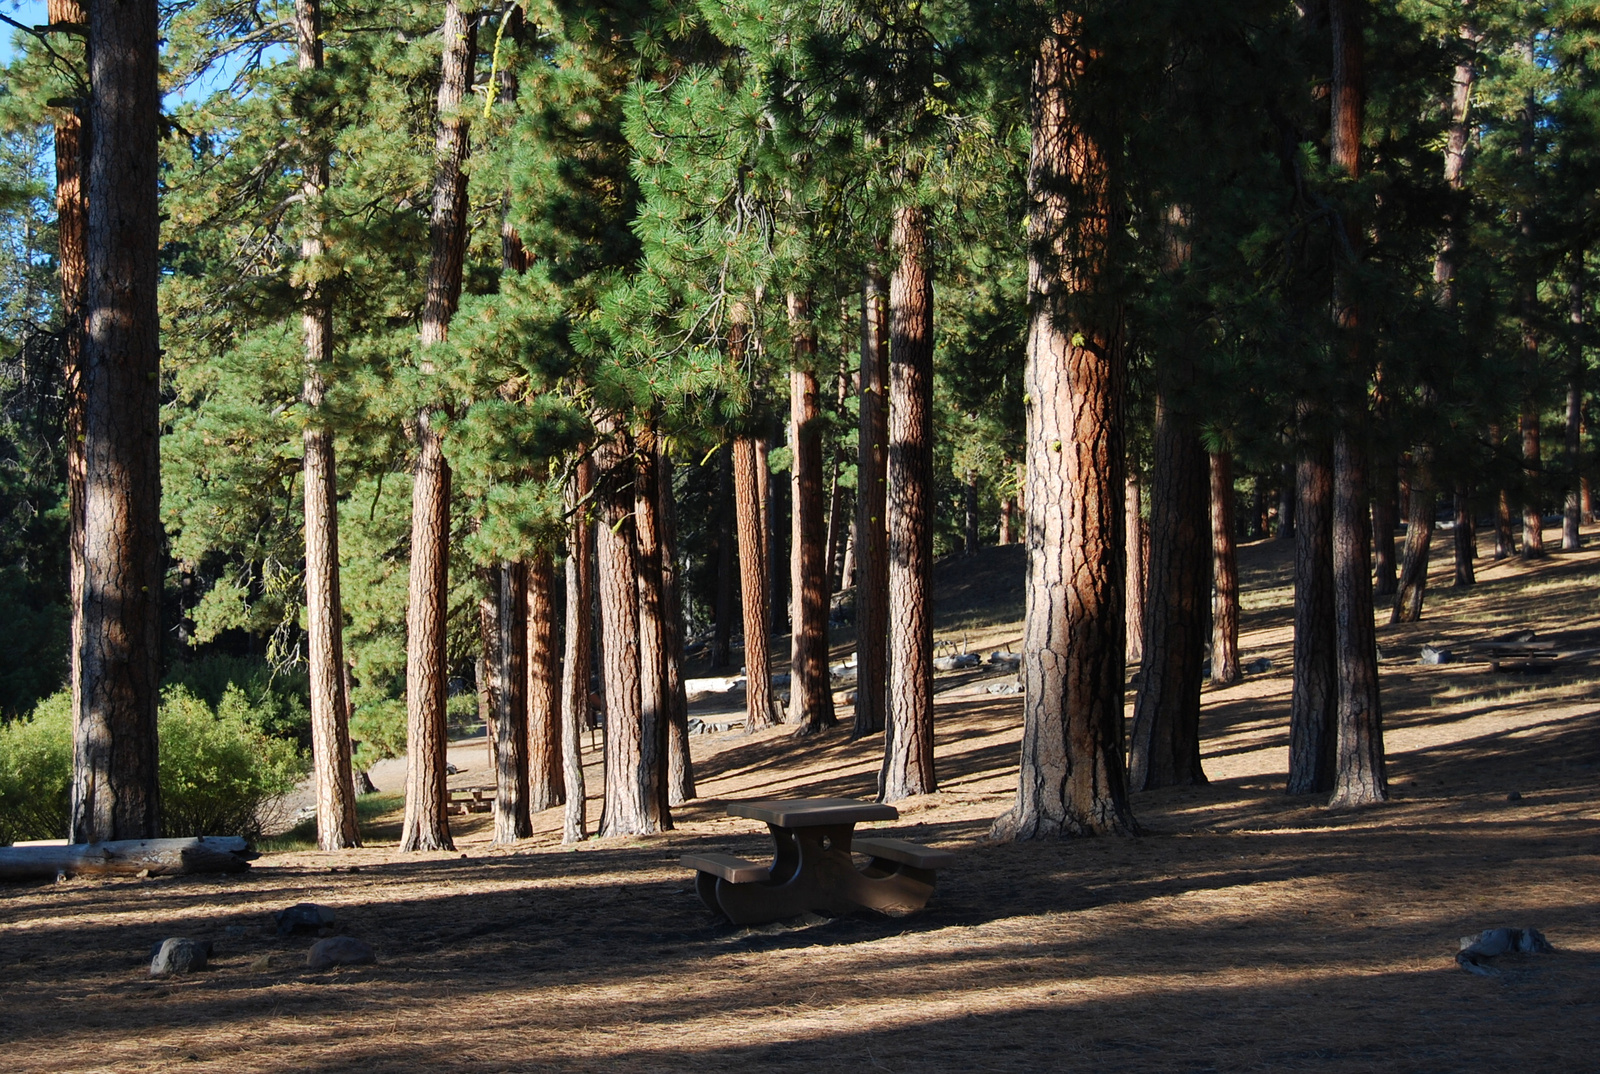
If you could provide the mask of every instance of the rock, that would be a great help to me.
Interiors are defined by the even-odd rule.
[[[1514,802],[1521,801],[1523,797],[1521,793],[1517,791],[1513,791],[1507,794],[1506,799],[1509,802]]]
[[[336,922],[336,914],[331,908],[311,903],[301,903],[275,914],[278,936],[283,937],[296,932],[315,932]]]
[[[227,925],[224,930],[229,937],[243,937],[252,934],[256,931],[254,927],[241,925]]]
[[[1255,674],[1259,674],[1267,672],[1271,670],[1273,666],[1271,660],[1264,657],[1260,657],[1245,664],[1243,669],[1246,673]]]
[[[461,770],[451,763],[446,763],[445,770],[447,775],[454,775],[459,774]]]
[[[1460,937],[1456,961],[1467,971],[1482,976],[1498,976],[1500,971],[1489,964],[1489,960],[1508,953],[1553,953],[1554,948],[1539,930],[1532,928],[1497,928],[1485,930],[1477,936]]]
[[[990,665],[1015,670],[1020,668],[1021,654],[1008,651],[997,650],[990,653],[987,661]]]
[[[1453,662],[1454,658],[1451,650],[1438,648],[1431,646],[1424,646],[1420,653],[1419,663],[1423,665],[1440,665]]]
[[[950,656],[936,658],[933,662],[935,670],[942,671],[948,671],[977,666],[981,659],[977,653],[961,653]]]
[[[209,941],[198,941],[186,938],[170,938],[152,947],[151,976],[165,976],[191,973],[205,968],[214,948]]]
[[[321,970],[343,965],[362,965],[376,963],[376,956],[371,947],[364,942],[348,936],[337,936],[320,940],[309,949],[306,965],[311,970]]]
[[[986,689],[987,694],[1004,696],[1015,695],[1021,693],[1021,684],[1013,681],[994,684],[989,685]]]

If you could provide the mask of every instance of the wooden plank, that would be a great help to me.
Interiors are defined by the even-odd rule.
[[[249,862],[258,856],[242,837],[210,837],[111,841],[102,843],[0,848],[0,880],[51,879],[62,873],[68,876],[161,875],[240,872],[249,868]]]
[[[743,817],[786,828],[847,824],[898,819],[898,811],[891,805],[838,798],[737,801],[728,803],[726,811],[729,815]]]

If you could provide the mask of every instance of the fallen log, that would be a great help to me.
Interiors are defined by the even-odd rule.
[[[157,876],[202,873],[229,873],[247,870],[257,854],[243,837],[211,837],[110,841],[102,843],[0,847],[0,881],[52,879],[62,874],[69,876]]]

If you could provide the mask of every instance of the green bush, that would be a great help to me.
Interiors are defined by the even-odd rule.
[[[0,725],[0,845],[8,845],[16,840],[60,838],[67,836],[72,755],[71,708],[69,691],[61,691],[40,702],[30,718],[22,718]]]
[[[294,743],[263,732],[260,713],[241,688],[226,687],[215,709],[180,685],[164,690],[158,717],[160,739],[159,774],[164,834],[170,836],[203,835],[238,835],[258,839],[275,803],[293,788],[306,769],[303,756]],[[0,844],[22,839],[58,838],[66,834],[72,757],[70,697],[63,691],[41,702],[30,718],[0,728]]]
[[[163,681],[163,687],[181,686],[214,709],[221,705],[228,688],[238,689],[247,698],[257,726],[267,735],[297,741],[304,750],[310,747],[309,680],[305,670],[277,671],[263,658],[213,654],[172,664]]]

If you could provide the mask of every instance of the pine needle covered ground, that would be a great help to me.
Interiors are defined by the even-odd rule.
[[[803,742],[776,731],[695,737],[702,794],[667,836],[560,848],[558,810],[539,816],[537,838],[511,851],[490,848],[486,817],[457,818],[458,853],[402,856],[383,844],[352,853],[271,853],[249,875],[0,887],[0,1036],[9,1070],[419,1071],[424,1070],[781,1070],[1410,1071],[1595,1069],[1600,1051],[1600,784],[1600,690],[1594,657],[1579,654],[1545,675],[1494,674],[1483,661],[1420,667],[1416,652],[1529,627],[1573,650],[1600,648],[1600,551],[1481,566],[1475,590],[1433,589],[1424,623],[1380,632],[1393,802],[1358,814],[1330,814],[1313,800],[1284,797],[1290,608],[1285,545],[1266,542],[1244,548],[1245,661],[1267,657],[1273,668],[1206,696],[1205,760],[1210,786],[1137,796],[1143,838],[986,847],[981,838],[1012,792],[1020,720],[1018,698],[981,693],[984,684],[942,676],[938,720],[941,793],[904,803],[896,834],[962,851],[926,912],[899,920],[865,916],[748,931],[712,922],[676,857],[690,848],[760,855],[768,840],[750,822],[723,817],[719,802],[736,797],[872,795],[879,743],[848,741],[846,728]],[[315,975],[303,969],[308,938],[275,940],[269,913],[303,899],[324,903],[379,953],[378,965]],[[1508,956],[1501,978],[1472,977],[1453,963],[1457,937],[1496,925],[1540,927],[1558,949],[1552,956]],[[147,975],[149,944],[176,934],[216,941],[214,969],[189,978],[154,982]],[[977,613],[945,621],[939,638],[957,640],[965,622],[972,647],[1014,647],[1015,623],[985,624]],[[1439,542],[1434,583],[1447,584],[1448,546]],[[395,817],[372,830],[393,839]]]

